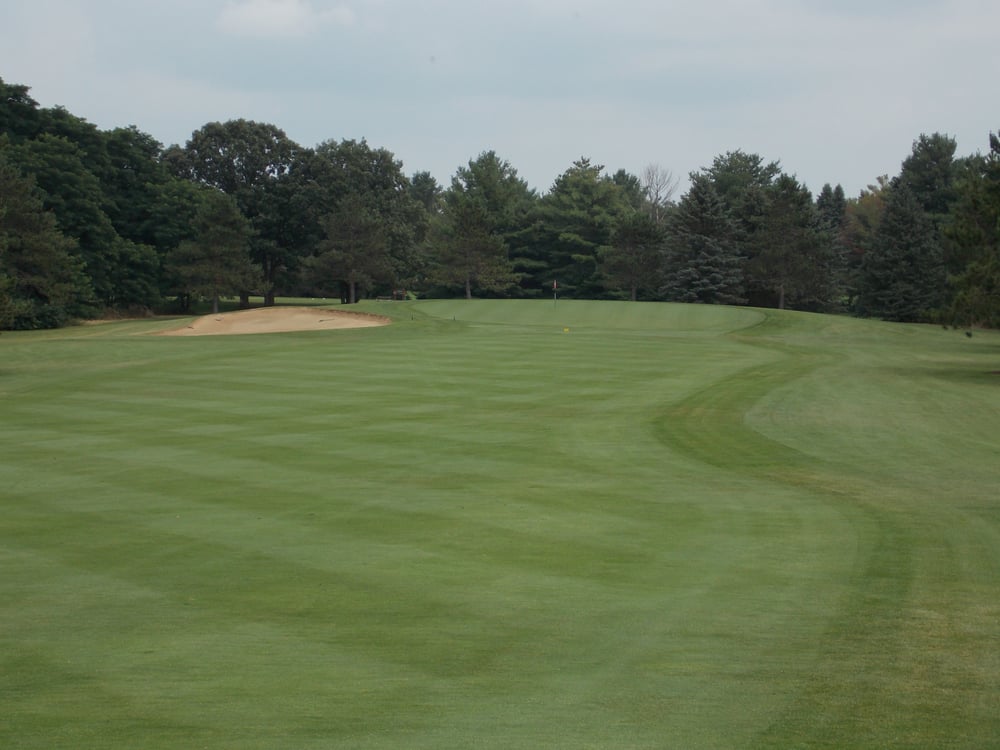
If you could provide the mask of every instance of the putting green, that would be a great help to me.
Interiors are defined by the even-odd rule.
[[[720,307],[552,300],[368,303],[359,309],[395,318],[390,327],[204,338],[148,336],[179,321],[136,321],[0,337],[0,563],[0,746],[16,748],[194,747],[235,748],[988,747],[1000,736],[1000,471],[996,430],[1000,408],[1000,336],[821,316]]]

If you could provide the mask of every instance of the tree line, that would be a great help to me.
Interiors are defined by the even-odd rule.
[[[530,188],[508,161],[488,150],[457,169],[447,186],[425,171],[407,176],[391,151],[354,140],[332,140],[304,148],[272,124],[241,120],[205,124],[183,145],[164,146],[134,126],[104,131],[61,108],[41,108],[27,86],[0,82],[0,328],[44,328],[113,311],[187,311],[196,302],[260,295],[269,306],[280,296],[335,296],[347,304],[375,295],[544,297],[557,285],[559,296],[745,305],[846,313],[896,320],[991,326],[1000,325],[1000,135],[989,133],[987,153],[957,157],[955,139],[939,133],[918,136],[898,175],[880,177],[854,198],[828,184],[816,195],[778,163],[738,149],[715,157],[710,165],[690,175],[686,193],[677,196],[679,181],[669,170],[653,163],[637,175],[578,159],[542,195]]]

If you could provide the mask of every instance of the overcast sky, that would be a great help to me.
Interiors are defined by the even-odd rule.
[[[579,157],[636,173],[655,162],[683,179],[727,151],[741,149],[778,162],[812,189],[839,182],[851,197],[882,174],[895,175],[920,133],[943,132],[957,138],[960,156],[987,149],[989,132],[1000,130],[1000,4],[993,0],[817,0],[813,2],[702,0],[512,0],[492,2],[437,0],[4,0],[0,6],[0,79],[29,86],[42,107],[60,105],[104,129],[133,124],[165,144],[184,143],[204,123],[244,118],[276,124],[302,146],[353,137],[393,151],[408,175],[426,169],[446,185],[457,168],[484,151],[493,149],[541,193]]]

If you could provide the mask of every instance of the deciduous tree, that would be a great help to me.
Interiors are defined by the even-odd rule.
[[[675,177],[672,171],[663,167],[657,163],[651,163],[644,168],[640,179],[646,200],[646,206],[654,222],[662,225],[666,219],[668,209],[679,186],[679,179]]]
[[[106,134],[106,146],[110,167],[102,182],[106,202],[105,209],[117,232],[121,237],[132,242],[156,246],[155,228],[148,219],[160,200],[165,185],[172,179],[160,159],[162,145],[150,135],[142,132],[134,127],[113,129]]]
[[[318,245],[328,239],[327,225],[330,215],[337,213],[345,202],[364,207],[367,218],[378,223],[385,243],[385,256],[389,269],[387,273],[375,274],[386,284],[410,284],[419,275],[422,262],[418,252],[417,234],[426,218],[426,212],[411,191],[409,181],[402,170],[402,164],[388,149],[371,147],[366,141],[345,140],[337,142],[330,140],[304,153],[300,164],[293,171],[291,183],[293,194],[291,211],[299,223],[301,240],[309,252],[317,251]]]
[[[631,301],[637,301],[640,291],[654,291],[660,286],[662,269],[664,264],[664,231],[649,213],[641,210],[635,210],[622,216],[612,234],[611,246],[603,251],[601,257],[601,269],[611,289],[624,289]]]
[[[192,178],[206,185],[214,187],[231,196],[254,230],[250,246],[251,257],[261,270],[259,279],[266,304],[273,304],[277,285],[282,273],[294,262],[295,248],[289,247],[281,235],[280,206],[283,194],[278,191],[278,183],[288,176],[300,147],[275,125],[242,119],[223,122],[211,122],[194,132],[184,148],[184,159],[174,154],[167,161]],[[243,305],[248,304],[247,289],[241,292]]]
[[[41,130],[41,115],[38,103],[29,95],[30,87],[23,85],[6,83],[0,77],[0,133],[7,135],[11,143],[16,143],[36,137]]]

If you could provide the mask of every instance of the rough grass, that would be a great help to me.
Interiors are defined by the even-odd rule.
[[[134,321],[0,337],[0,746],[15,748],[197,747],[230,748],[989,747],[1000,743],[1000,438],[1000,337],[827,317],[728,308],[563,301],[548,302],[429,302],[368,305],[398,321],[383,329],[196,339],[148,337],[163,321]]]

